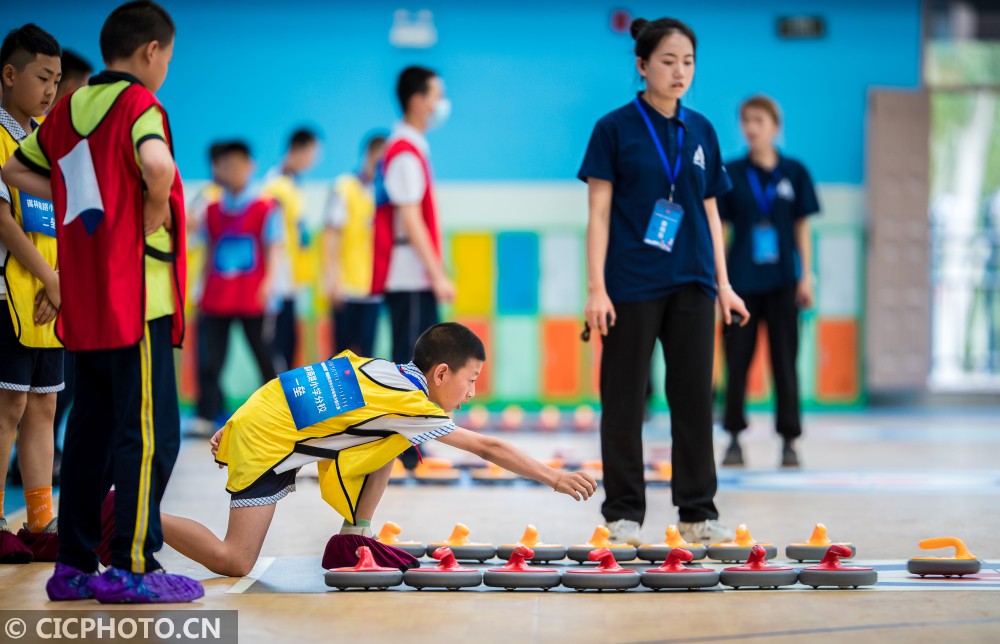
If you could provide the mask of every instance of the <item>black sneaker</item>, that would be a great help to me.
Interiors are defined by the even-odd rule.
[[[734,434],[726,451],[722,464],[724,466],[744,466],[744,462],[742,449],[737,438]]]
[[[797,453],[794,448],[791,441],[785,441],[782,450],[782,459],[781,466],[787,468],[796,468],[801,467]]]

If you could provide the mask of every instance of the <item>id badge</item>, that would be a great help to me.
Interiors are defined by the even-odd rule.
[[[779,256],[778,236],[776,228],[769,224],[762,224],[753,227],[753,260],[755,264],[774,264],[778,262]]]
[[[39,233],[51,237],[56,237],[55,227],[54,210],[53,202],[38,198],[21,190],[19,194],[20,211],[22,216],[23,230],[28,233]]]
[[[662,198],[657,200],[644,237],[644,243],[658,248],[668,253],[672,251],[677,233],[684,214],[683,208],[677,203]]]
[[[341,357],[299,368],[280,374],[279,379],[297,431],[307,428],[330,418],[364,407],[366,403],[363,396],[355,369],[348,358]]]
[[[214,264],[215,270],[224,275],[233,275],[248,272],[255,267],[256,253],[254,240],[248,236],[233,236],[220,239],[216,246],[214,257]]]

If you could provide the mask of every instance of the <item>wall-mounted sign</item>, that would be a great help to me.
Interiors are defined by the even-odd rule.
[[[424,9],[412,13],[405,9],[398,9],[394,13],[392,26],[389,35],[389,41],[393,46],[401,48],[415,48],[420,49],[433,47],[437,41],[437,31],[433,21],[433,15],[430,10]]]
[[[779,37],[785,39],[812,39],[824,37],[826,31],[825,20],[819,16],[804,16],[791,16],[779,17],[777,21],[777,29]]]

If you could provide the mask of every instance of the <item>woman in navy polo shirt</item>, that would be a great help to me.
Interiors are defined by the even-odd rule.
[[[715,199],[730,189],[714,129],[704,117],[679,103],[694,77],[696,38],[689,26],[668,17],[650,22],[639,18],[632,23],[637,68],[647,87],[632,100],[601,118],[596,124],[578,176],[589,184],[589,220],[587,234],[589,296],[585,311],[588,325],[601,333],[603,342],[600,382],[602,410],[601,439],[606,499],[601,509],[615,542],[641,543],[639,529],[646,513],[642,434],[645,392],[655,340],[660,338],[667,367],[666,395],[670,405],[673,440],[673,502],[679,509],[681,534],[690,542],[718,542],[733,536],[719,521],[714,499],[717,487],[712,438],[712,378],[716,297],[728,324],[732,312],[749,318],[745,307],[728,282],[721,225]]]
[[[726,334],[725,344],[728,379],[723,426],[732,436],[723,465],[744,465],[738,433],[747,427],[745,400],[747,373],[753,356],[758,335],[757,322],[765,320],[776,396],[776,429],[783,439],[782,466],[797,467],[799,463],[794,442],[801,434],[800,407],[796,363],[798,348],[798,310],[810,308],[813,302],[812,249],[808,218],[820,210],[812,180],[803,164],[778,153],[773,141],[780,128],[780,112],[774,101],[764,96],[755,96],[744,102],[740,109],[741,125],[749,146],[749,155],[726,164],[734,188],[718,201],[721,217],[733,226],[728,261],[732,269],[732,283],[737,293],[744,298],[751,315],[751,324]]]

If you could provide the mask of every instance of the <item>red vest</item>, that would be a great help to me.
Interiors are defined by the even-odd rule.
[[[51,183],[55,213],[62,300],[55,331],[68,350],[77,351],[114,349],[136,345],[144,334],[146,305],[144,267],[146,247],[143,226],[143,187],[141,171],[136,161],[131,132],[134,122],[151,107],[160,105],[155,96],[137,82],[124,89],[95,130],[83,137],[75,131],[70,118],[71,100],[59,101],[38,131],[38,141],[52,164]],[[169,198],[172,215],[174,286],[173,344],[179,347],[183,341],[186,274],[185,208],[180,172],[176,173]],[[160,106],[168,146],[172,146],[167,116]]]
[[[277,204],[269,198],[258,197],[245,206],[239,214],[226,213],[220,202],[212,203],[206,210],[206,224],[208,252],[205,283],[199,306],[202,312],[212,315],[237,316],[255,316],[264,314],[266,304],[260,300],[260,290],[266,275],[266,248],[264,242],[265,227],[269,216]]]
[[[376,208],[373,255],[373,272],[372,295],[384,294],[395,241],[394,225],[396,205],[385,199],[380,201]],[[392,142],[387,148],[382,163],[382,173],[384,177],[393,160],[399,153],[408,152],[416,156],[424,172],[426,188],[421,202],[422,216],[435,252],[440,257],[440,235],[433,193],[432,177],[428,161],[418,148],[408,141],[401,138]]]

